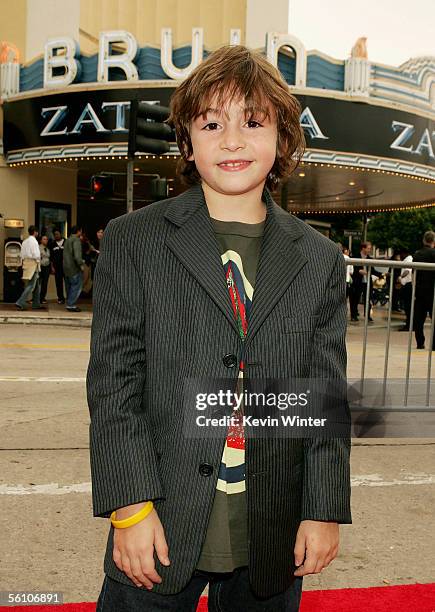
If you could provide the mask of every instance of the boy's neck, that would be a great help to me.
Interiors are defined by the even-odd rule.
[[[232,195],[221,194],[215,191],[202,181],[202,186],[210,217],[218,220],[227,221],[233,221],[253,224],[261,222],[265,220],[267,211],[266,206],[261,197],[263,192],[264,184],[261,184],[256,188],[244,194]]]

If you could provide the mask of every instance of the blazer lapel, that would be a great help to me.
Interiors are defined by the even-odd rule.
[[[179,227],[166,240],[166,244],[190,273],[202,286],[227,318],[239,336],[239,332],[233,312],[218,243],[210,217],[201,185],[197,184],[172,200],[164,216]]]
[[[245,343],[245,348],[278,301],[308,261],[306,257],[294,242],[303,234],[294,217],[275,203],[268,189],[263,190],[263,199],[266,203],[267,211],[263,236],[256,276],[253,298]]]
[[[172,200],[168,206],[164,216],[179,228],[165,239],[167,246],[208,293],[238,334],[238,329],[233,312],[218,243],[210,217],[201,185],[197,184]],[[246,346],[275,305],[308,260],[293,242],[303,234],[294,218],[275,203],[266,187],[262,193],[267,209],[263,238],[260,252],[247,335],[245,341]]]

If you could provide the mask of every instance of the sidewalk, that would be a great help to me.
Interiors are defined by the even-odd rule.
[[[18,311],[14,304],[6,304],[0,301],[0,323],[22,323],[60,325],[70,326],[91,327],[92,317],[92,298],[81,298],[77,304],[83,311],[79,313],[72,313],[67,311],[64,305],[57,304],[57,300],[50,300],[46,305],[46,310],[37,310],[33,311],[29,302],[27,311]],[[387,327],[386,307],[377,307],[374,311],[374,323],[369,323],[369,330],[378,329]],[[350,321],[348,315],[348,337],[353,338],[362,334],[364,325],[364,320],[362,312],[362,306],[360,306],[361,318],[357,324]],[[392,330],[396,330],[404,324],[404,314],[393,312],[391,320]]]
[[[24,311],[17,310],[14,304],[10,304],[0,303],[0,323],[21,324],[54,325],[90,328],[92,321],[92,303],[91,299],[80,299],[77,305],[83,310],[77,314],[66,310],[65,305],[58,304],[56,300],[49,300],[48,304],[45,304],[45,310],[32,310],[29,303],[28,310]]]

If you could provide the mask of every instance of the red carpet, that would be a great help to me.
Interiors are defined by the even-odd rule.
[[[303,591],[300,612],[431,612],[435,612],[435,583],[418,584],[402,585],[387,587],[379,587],[327,590]],[[18,606],[10,607],[0,606],[0,612],[95,612],[96,604],[83,602],[60,605],[38,606]],[[207,612],[207,598],[202,597],[196,612]]]
[[[333,590],[307,591],[303,592],[300,612],[431,612],[435,612],[435,583],[427,584],[397,585],[399,586],[343,589]]]

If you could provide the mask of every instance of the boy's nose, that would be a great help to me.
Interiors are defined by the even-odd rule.
[[[243,136],[240,131],[236,128],[228,129],[228,127],[222,137],[221,144],[221,148],[224,149],[234,151],[245,148],[245,144]]]

